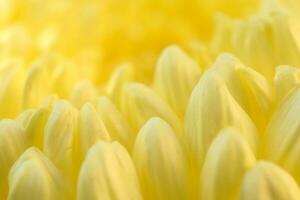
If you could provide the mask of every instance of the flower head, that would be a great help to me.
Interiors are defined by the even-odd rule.
[[[19,200],[51,199],[106,200],[235,200],[300,200],[300,164],[300,120],[298,116],[300,111],[300,55],[299,18],[300,5],[297,0],[286,1],[282,0],[171,0],[52,0],[44,1],[0,0],[0,199]]]

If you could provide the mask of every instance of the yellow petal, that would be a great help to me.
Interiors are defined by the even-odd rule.
[[[225,51],[226,52],[231,52],[233,44],[231,44],[232,30],[233,25],[229,18],[226,16],[222,14],[218,14],[215,18],[215,29],[212,40],[210,44],[210,49],[213,54],[218,55],[220,51],[221,52]]]
[[[37,64],[32,67],[27,74],[27,76],[24,85],[24,89],[22,99],[22,108],[25,109],[30,108],[34,108],[40,105],[40,104],[43,100],[51,91],[51,81],[49,74],[50,73],[46,66],[40,65]],[[43,84],[40,83],[42,82]]]
[[[23,127],[25,127],[23,128],[27,127],[31,119],[35,112],[35,110],[33,109],[28,109],[25,111],[20,113],[16,119],[14,120],[17,122]]]
[[[12,167],[9,174],[9,191],[8,200],[42,200],[57,199],[61,200],[70,198],[70,186],[58,170],[44,154],[35,147],[31,147],[25,151]]]
[[[0,199],[5,199],[5,198],[7,191],[7,176],[10,168],[17,159],[19,156],[25,149],[27,145],[25,141],[24,134],[24,129],[17,123],[11,120],[2,120],[0,123],[0,162]]]
[[[52,109],[54,105],[59,98],[56,94],[51,94],[53,95],[50,95],[44,98],[41,104],[41,107],[43,107],[47,108]]]
[[[133,144],[135,136],[132,131],[127,120],[126,119],[121,113],[107,97],[103,96],[98,99],[96,107],[111,137],[119,142],[123,145],[129,150],[130,150]]]
[[[94,107],[91,103],[85,103],[82,107],[79,113],[78,119],[79,121],[79,140],[81,153],[82,157],[84,157],[89,148],[99,140],[109,141],[110,137],[102,120]]]
[[[2,62],[0,65],[0,80],[1,84],[0,91],[0,118],[8,117],[11,118],[17,117],[16,116],[21,109],[21,101],[23,89],[24,74],[24,70],[22,64],[22,62],[18,60],[10,60],[6,62]]]
[[[171,125],[176,133],[180,134],[181,130],[181,123],[176,115],[170,107],[155,93],[149,88],[142,84],[133,83],[127,85],[124,89],[123,101],[122,110],[125,115],[129,121],[129,122],[132,127],[134,132],[137,132],[149,118],[154,117],[160,117]]]
[[[273,19],[272,27],[274,31],[274,35],[273,35],[275,43],[274,45],[276,50],[275,54],[277,58],[278,63],[281,64],[288,64],[296,66],[299,66],[300,62],[299,54],[300,55],[299,49],[288,25],[288,21],[285,14],[280,13],[276,13],[272,15]]]
[[[284,168],[292,174],[300,184],[300,173],[299,168],[300,162],[299,158],[300,154],[300,133],[299,129],[300,123],[299,117],[300,107],[299,108],[300,100],[300,88],[297,88],[288,95],[277,108],[269,124],[268,128],[266,132],[266,143],[265,148],[266,158],[274,161],[280,164]]]
[[[43,107],[36,109],[27,123],[27,126],[25,126],[25,135],[27,142],[31,145],[41,148],[43,148],[44,135],[44,131],[46,123],[50,114],[50,109]]]
[[[75,167],[73,158],[76,156],[75,149],[76,138],[77,126],[77,112],[72,106],[69,102],[62,100],[61,101],[57,101],[49,117],[45,127],[44,140],[44,152],[49,158],[59,169],[63,171],[69,175],[73,175],[72,174]]]
[[[187,169],[187,162],[181,145],[171,127],[166,122],[159,118],[151,118],[141,129],[138,135],[134,146],[133,155],[134,161],[136,165],[142,188],[145,199],[149,199],[166,200],[164,199],[182,200],[187,199],[188,194]]]
[[[70,97],[71,102],[78,108],[82,107],[84,103],[88,101],[93,102],[95,101],[98,95],[98,92],[91,82],[87,80],[82,80],[84,81],[79,81],[75,86]]]
[[[115,69],[110,78],[110,79],[107,84],[106,88],[107,94],[108,96],[117,107],[120,108],[121,102],[120,103],[121,99],[122,91],[125,84],[132,82],[134,79],[134,71],[132,65],[128,63],[125,63]]]
[[[256,153],[258,134],[255,126],[249,117],[231,95],[224,82],[214,70],[208,70],[201,78],[199,82],[194,89],[190,98],[185,119],[185,132],[187,141],[187,145],[191,155],[198,165],[201,166],[206,152],[212,141],[219,132],[222,129],[229,126],[236,128],[238,132],[242,135],[249,144],[252,150]]]
[[[202,199],[209,200],[220,200],[218,199],[226,200],[237,199],[239,193],[240,187],[244,174],[251,168],[255,165],[256,159],[247,143],[243,139],[233,128],[227,128],[222,130],[216,138],[212,143],[209,149],[203,166],[201,180],[201,189]]]
[[[77,196],[78,200],[96,200],[100,199],[105,200],[142,200],[137,176],[135,168],[131,159],[127,151],[117,142],[110,143],[99,141],[88,150],[87,156],[81,168],[78,181]]]
[[[67,61],[63,61],[65,62],[58,62],[61,63],[58,67],[56,67],[53,73],[53,81],[54,85],[53,86],[53,90],[57,93],[59,97],[64,98],[68,98],[71,94],[72,89],[75,85],[75,84],[79,79],[79,77],[78,66],[75,66],[75,64],[71,62]],[[53,67],[55,66],[50,66]]]
[[[183,117],[188,99],[194,86],[197,82],[200,76],[200,69],[197,63],[189,57],[179,47],[175,46],[170,46],[163,51],[159,59],[158,63],[156,67],[153,83],[155,89],[158,93],[176,112],[178,116]]]
[[[210,66],[212,63],[212,58],[207,44],[201,41],[197,40],[193,40],[187,44],[186,48],[185,48],[190,56],[202,67],[200,68]]]
[[[290,175],[282,169],[274,164],[270,162],[264,161],[260,161],[254,168],[245,175],[242,185],[240,196],[240,200],[296,200],[300,199],[300,194],[298,185]]]
[[[286,64],[297,66],[300,64],[299,54],[299,50],[288,26],[288,22],[284,15],[281,11],[272,9],[267,9],[257,15],[253,15],[245,20],[232,20],[221,17],[218,28],[212,41],[212,49],[216,55],[221,52],[228,51],[237,55],[248,65],[252,67],[265,76],[270,81],[272,80],[275,70],[275,66]]]
[[[255,123],[260,131],[264,132],[265,127],[268,120],[273,98],[272,91],[270,86],[267,80],[263,76],[252,69],[242,64],[238,59],[233,56],[229,54],[221,54],[217,59],[213,67],[224,80],[230,92],[235,99],[240,105],[247,113]]]
[[[278,103],[290,92],[297,86],[300,84],[300,69],[299,69],[295,67],[289,66],[285,65],[287,66],[280,66],[276,68],[276,73],[274,79],[274,83],[276,96],[276,100]]]

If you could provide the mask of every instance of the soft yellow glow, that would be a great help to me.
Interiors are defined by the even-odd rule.
[[[300,165],[300,87],[300,36],[300,0],[24,0],[0,0],[0,200],[54,200],[229,200],[300,200]]]

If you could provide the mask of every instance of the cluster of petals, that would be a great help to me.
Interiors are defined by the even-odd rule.
[[[242,0],[216,0],[199,2],[192,0],[185,4],[178,0],[171,1],[129,0],[125,5],[123,1],[34,1],[30,2],[2,0],[0,7],[0,200],[168,200],[300,200],[300,67],[299,33],[300,5],[297,1],[250,0],[245,6]],[[196,15],[182,10],[189,7]],[[177,17],[166,26],[169,17]]]

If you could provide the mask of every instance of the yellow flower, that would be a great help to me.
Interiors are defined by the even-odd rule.
[[[0,199],[19,200],[85,200],[168,200],[300,200],[300,194],[300,142],[300,120],[298,116],[300,111],[300,42],[299,31],[300,3],[296,0],[171,0],[48,0],[42,1],[0,0]]]

